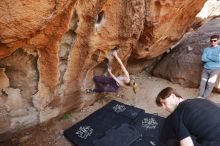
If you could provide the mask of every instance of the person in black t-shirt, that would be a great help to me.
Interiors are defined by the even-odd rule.
[[[177,140],[181,146],[193,146],[195,145],[192,139],[196,138],[196,141],[204,146],[220,146],[220,108],[214,103],[208,100],[200,98],[190,99],[184,100],[181,95],[179,95],[172,87],[167,87],[161,91],[158,95],[156,99],[156,104],[163,107],[166,110],[171,113],[167,118],[164,127],[164,131],[166,131],[166,143]],[[172,144],[167,144],[170,146]]]

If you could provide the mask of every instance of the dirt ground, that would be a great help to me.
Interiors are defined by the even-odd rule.
[[[63,135],[63,131],[69,127],[83,119],[87,116],[103,106],[111,100],[113,99],[131,105],[141,108],[145,110],[145,112],[152,113],[159,113],[157,114],[164,117],[168,115],[168,113],[162,110],[162,108],[155,106],[155,98],[159,91],[168,86],[175,88],[183,97],[188,98],[196,98],[198,94],[198,89],[184,88],[177,84],[173,84],[168,81],[163,79],[157,78],[147,75],[147,73],[143,71],[143,72],[137,74],[133,76],[138,85],[137,93],[135,94],[131,88],[125,89],[119,89],[118,93],[113,93],[101,98],[96,102],[92,105],[82,109],[77,112],[67,114],[63,117],[54,120],[45,125],[40,125],[34,128],[24,131],[18,135],[3,143],[0,143],[0,146],[73,146]],[[209,99],[215,102],[220,103],[220,94],[212,94]],[[94,93],[89,93],[92,94]]]

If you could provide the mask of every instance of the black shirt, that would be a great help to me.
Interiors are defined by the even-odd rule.
[[[220,108],[214,103],[208,100],[204,99],[197,98],[195,99],[189,99],[184,101],[180,103],[174,112],[170,115],[168,117],[171,121],[171,126],[173,129],[175,133],[176,137],[179,141],[189,136],[195,136],[198,142],[216,141],[219,140],[220,136]]]

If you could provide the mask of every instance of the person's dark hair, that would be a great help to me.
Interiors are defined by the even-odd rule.
[[[127,86],[131,86],[132,85],[131,82],[125,82],[123,83]]]
[[[157,96],[156,99],[156,103],[158,106],[162,106],[160,99],[164,99],[168,98],[171,94],[174,94],[176,97],[181,98],[182,98],[182,96],[176,92],[173,88],[169,87],[166,88],[161,91],[160,92]]]
[[[219,40],[219,35],[212,35],[210,38],[210,40],[215,39]]]

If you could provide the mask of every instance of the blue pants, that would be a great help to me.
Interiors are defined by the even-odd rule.
[[[97,86],[97,88],[93,89],[93,92],[115,92],[119,87],[115,80],[112,78],[104,76],[94,76],[94,78],[93,79]]]
[[[215,83],[220,72],[220,69],[211,70],[203,69],[202,75],[201,78],[200,85],[199,96],[206,98],[209,97],[215,85]]]

